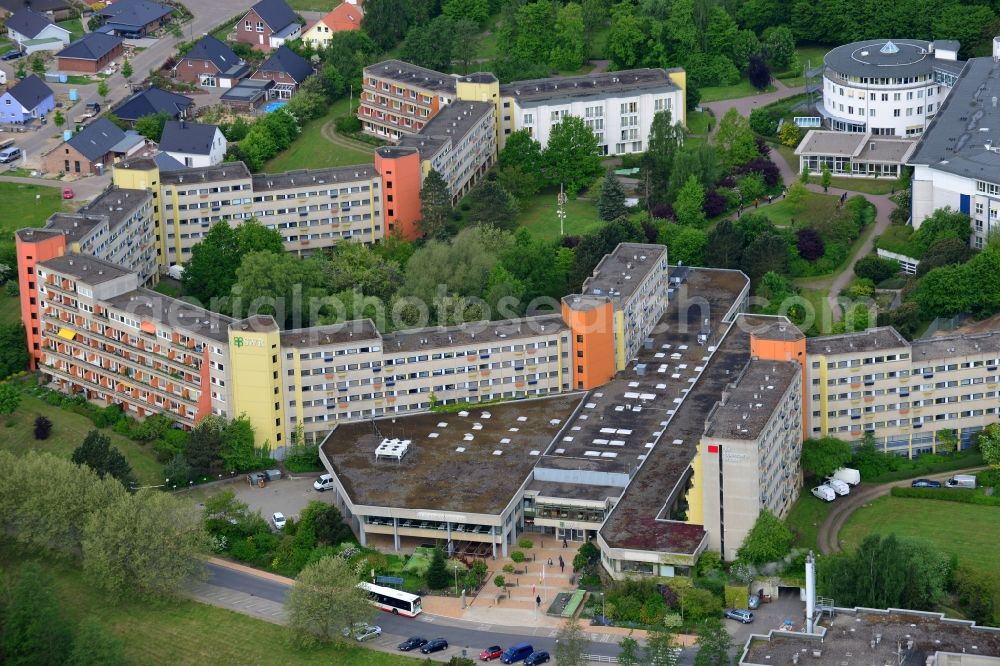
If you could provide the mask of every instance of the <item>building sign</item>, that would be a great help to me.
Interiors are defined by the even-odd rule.
[[[233,338],[233,343],[236,348],[249,347],[264,347],[264,343],[262,339],[256,338],[246,338],[241,336],[237,336]]]
[[[750,461],[750,456],[745,453],[727,451],[723,451],[722,456],[723,461],[727,463],[745,463]]]

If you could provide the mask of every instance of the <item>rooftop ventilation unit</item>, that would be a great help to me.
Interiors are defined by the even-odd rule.
[[[376,448],[375,453],[376,461],[385,458],[394,459],[398,462],[405,456],[409,449],[412,440],[402,440],[395,438],[391,439],[385,438]]]

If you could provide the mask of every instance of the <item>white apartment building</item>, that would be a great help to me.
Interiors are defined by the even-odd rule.
[[[645,151],[653,116],[659,111],[671,111],[673,122],[685,124],[685,92],[683,86],[683,70],[638,69],[617,72],[561,78],[513,82],[500,87],[503,104],[503,122],[504,134],[523,129],[527,130],[545,147],[553,127],[569,115],[582,118],[595,134],[603,154],[615,155]]]
[[[916,136],[922,134],[930,121],[939,110],[963,68],[964,62],[958,60],[959,43],[955,41],[891,40],[880,39],[851,43],[835,48],[826,54],[823,78],[823,101],[817,107],[833,131],[868,132],[877,136]]]
[[[947,207],[969,214],[972,219],[973,233],[970,241],[973,247],[982,248],[1000,223],[1000,77],[1000,37],[993,39],[993,58],[970,58],[961,74],[952,93],[924,134],[908,164],[914,168],[912,188],[912,223],[916,228],[937,209]]]

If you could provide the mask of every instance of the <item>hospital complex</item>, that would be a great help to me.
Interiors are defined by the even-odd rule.
[[[763,507],[784,517],[801,490],[800,454],[804,438],[830,436],[856,441],[869,431],[884,450],[902,455],[938,450],[941,430],[955,431],[962,446],[997,417],[1000,393],[1000,332],[906,341],[891,327],[809,339],[785,317],[748,314],[749,280],[739,271],[670,265],[665,246],[626,242],[604,257],[587,280],[554,311],[516,319],[383,332],[370,320],[284,331],[268,315],[234,319],[151,290],[159,272],[190,257],[190,248],[218,221],[234,225],[252,217],[281,232],[289,251],[305,254],[347,240],[372,244],[394,229],[415,235],[421,177],[435,167],[459,198],[489,167],[509,130],[528,128],[542,140],[565,112],[587,118],[609,155],[642,150],[653,112],[667,108],[683,113],[683,72],[648,70],[501,85],[488,74],[452,77],[392,61],[367,68],[361,115],[366,131],[398,141],[377,151],[375,165],[252,175],[241,162],[163,172],[149,159],[116,165],[113,186],[75,214],[54,214],[46,227],[16,232],[21,311],[32,365],[57,388],[103,404],[116,404],[136,419],[162,412],[189,429],[207,414],[250,418],[259,444],[283,447],[301,430],[335,480],[335,499],[363,544],[375,539],[396,549],[438,538],[455,547],[474,542],[503,555],[523,532],[542,532],[573,541],[595,538],[610,575],[685,576],[706,547],[732,559]],[[924,136],[948,115],[966,76],[986,76],[998,66],[990,58],[970,60]],[[977,99],[991,109],[990,94],[986,88]]]

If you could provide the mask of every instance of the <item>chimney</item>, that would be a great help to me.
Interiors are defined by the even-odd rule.
[[[815,569],[815,557],[811,550],[807,557],[805,566],[806,590],[806,634],[814,634],[814,621],[816,596]]]

